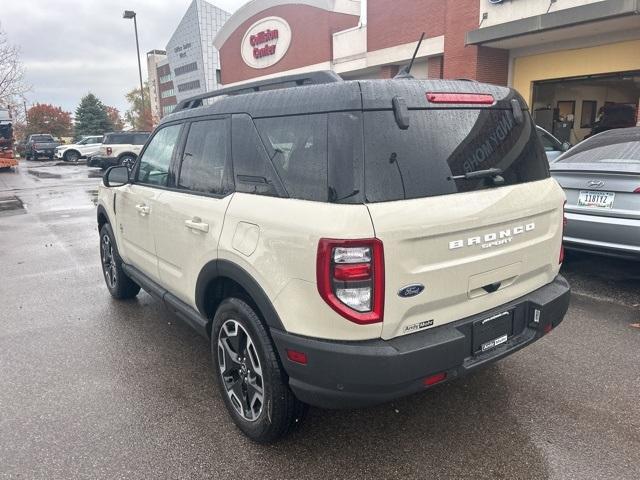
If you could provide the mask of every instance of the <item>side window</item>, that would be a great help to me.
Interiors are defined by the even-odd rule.
[[[267,153],[250,116],[243,114],[233,115],[232,124],[232,140],[233,166],[235,182],[235,188],[237,192],[271,196],[281,196],[286,197],[286,193],[278,176],[275,171]]]
[[[184,150],[178,183],[178,187],[197,192],[213,194],[222,194],[226,193],[224,186],[225,172],[225,167],[227,163],[228,147],[228,122],[224,119],[218,119],[195,122],[191,124]]]
[[[267,118],[256,120],[256,126],[266,146],[274,152],[272,159],[275,168],[283,183],[286,190],[291,198],[318,201],[327,201],[329,196],[328,181],[327,148],[327,114],[316,114],[289,117]]]
[[[555,143],[546,133],[542,132],[539,131],[539,136],[545,151],[549,152],[558,150],[558,149]]]
[[[167,186],[169,166],[178,141],[182,125],[172,125],[163,128],[157,132],[147,147],[140,159],[137,178],[139,183],[160,186]]]
[[[134,134],[132,140],[131,138],[131,143],[134,145],[144,145],[146,142],[149,136],[149,134]]]

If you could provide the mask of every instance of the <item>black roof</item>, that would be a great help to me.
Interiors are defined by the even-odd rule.
[[[393,79],[388,80],[338,81],[313,85],[305,85],[246,93],[232,93],[226,96],[212,92],[213,103],[209,105],[190,107],[191,99],[181,102],[176,112],[164,117],[161,124],[181,119],[207,115],[246,113],[256,118],[342,111],[392,109],[392,98],[399,96],[405,99],[409,109],[443,108],[442,105],[429,104],[426,97],[426,92],[451,93],[483,93],[492,94],[497,102],[493,107],[504,108],[511,108],[510,99],[518,98],[523,108],[527,108],[523,99],[512,89],[505,87],[464,80],[419,80]],[[194,98],[196,103],[204,101],[206,94]],[[446,105],[445,108],[456,108],[456,105]],[[470,108],[467,104],[457,108]]]

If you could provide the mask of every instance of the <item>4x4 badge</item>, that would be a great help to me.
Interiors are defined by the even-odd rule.
[[[405,298],[416,296],[424,291],[425,287],[421,284],[412,284],[406,286],[402,288],[398,291],[398,296]]]

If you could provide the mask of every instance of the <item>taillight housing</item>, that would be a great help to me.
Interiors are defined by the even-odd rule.
[[[566,199],[563,206],[562,217],[562,232],[561,245],[559,259],[559,264],[562,264],[564,260],[565,254],[563,242],[564,242],[564,236],[565,228],[568,222],[565,212],[566,203]]]
[[[443,104],[470,104],[491,105],[495,103],[495,100],[492,94],[470,93],[450,93],[428,92],[426,95],[427,99],[430,103]]]
[[[335,311],[348,320],[361,325],[383,322],[384,298],[384,255],[382,242],[378,239],[347,240],[328,239],[324,238],[319,241],[317,256],[317,284],[319,293],[326,303]]]
[[[640,193],[640,187],[639,187],[635,189],[634,192],[635,193]]]
[[[112,151],[112,147],[106,147],[106,151],[107,155],[111,155],[113,150]]]

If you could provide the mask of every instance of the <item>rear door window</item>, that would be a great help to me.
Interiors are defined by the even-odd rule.
[[[268,150],[272,151],[272,162],[290,198],[318,201],[328,201],[327,128],[327,114],[322,114],[256,119],[255,123],[260,135]]]
[[[228,154],[228,122],[224,119],[216,119],[191,123],[183,154],[179,178],[178,187],[196,192],[220,195],[228,192],[225,186],[225,176]]]
[[[455,180],[450,177],[480,170],[499,168],[505,181],[504,185],[512,185],[549,178],[548,163],[534,126],[527,113],[520,125],[515,121],[511,110],[487,109],[430,109],[432,110],[410,110],[410,127],[406,130],[399,130],[392,111],[373,111],[364,113],[365,151],[365,178],[366,200],[370,202],[378,202],[418,198],[472,191],[495,187],[491,179]]]

